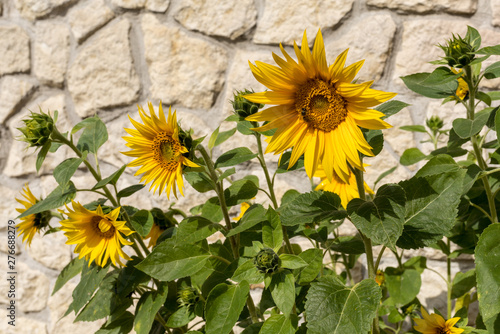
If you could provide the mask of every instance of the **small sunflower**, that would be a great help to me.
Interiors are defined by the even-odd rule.
[[[301,50],[294,42],[294,47],[298,63],[280,46],[285,59],[273,54],[274,59],[278,67],[257,61],[255,65],[249,64],[256,79],[271,90],[244,96],[252,102],[275,105],[246,118],[250,121],[268,121],[269,123],[256,129],[258,131],[276,130],[265,152],[282,153],[289,148],[293,148],[289,166],[293,166],[300,156],[304,153],[306,172],[311,179],[320,164],[324,166],[328,180],[333,180],[333,171],[346,183],[350,177],[348,163],[353,167],[364,170],[359,157],[358,151],[368,156],[373,156],[372,149],[365,139],[359,127],[370,129],[380,129],[391,128],[389,124],[380,119],[384,114],[371,108],[393,97],[397,94],[371,89],[372,81],[358,84],[352,82],[364,61],[359,61],[344,68],[347,54],[347,50],[340,54],[332,65],[328,66],[321,31],[318,31],[312,52],[309,48],[306,33],[304,32]]]
[[[242,218],[244,214],[248,209],[251,205],[250,203],[244,202],[240,204],[240,212],[239,216],[233,218],[234,221],[238,221]]]
[[[346,209],[348,203],[354,198],[359,198],[359,196],[355,174],[349,170],[348,181],[347,183],[337,175],[335,171],[333,172],[333,176],[331,180],[329,180],[323,167],[319,166],[314,176],[319,177],[321,180],[315,189],[316,190],[322,190],[331,192],[335,193],[340,196],[341,201],[341,205]],[[364,187],[365,191],[370,194],[373,194],[373,192],[365,182]]]
[[[123,137],[127,142],[127,146],[133,150],[121,153],[137,158],[127,165],[133,167],[141,166],[135,175],[144,174],[139,182],[148,183],[153,181],[149,190],[153,189],[154,193],[159,188],[159,195],[165,190],[169,199],[171,189],[177,199],[177,194],[175,185],[176,181],[180,192],[183,196],[183,184],[182,173],[184,166],[199,167],[183,155],[189,152],[187,148],[183,146],[179,138],[179,128],[176,118],[176,112],[171,113],[171,108],[169,108],[168,118],[166,118],[160,102],[159,111],[159,116],[156,116],[152,103],[148,103],[150,114],[149,116],[139,105],[139,114],[144,124],[139,123],[129,116],[130,120],[136,129],[124,129],[133,137]]]
[[[73,211],[66,205],[67,213],[60,209],[60,212],[68,216],[68,219],[61,221],[61,228],[68,239],[67,244],[76,244],[75,253],[79,253],[79,258],[85,257],[89,264],[95,260],[97,265],[104,267],[110,258],[114,265],[119,264],[123,266],[120,257],[126,260],[132,260],[122,249],[122,245],[130,245],[134,242],[127,241],[122,235],[127,236],[135,232],[125,226],[126,221],[116,221],[120,212],[120,207],[116,208],[106,215],[99,204],[96,211],[90,211],[77,202],[72,201]]]
[[[156,223],[154,223],[150,231],[146,237],[143,238],[146,239],[150,238],[148,246],[148,248],[150,247],[154,247],[156,244],[159,237],[165,230],[165,228],[163,228],[159,225]]]
[[[460,100],[464,100],[467,96],[469,92],[469,88],[468,85],[462,77],[460,77],[457,79],[458,83],[458,87],[456,91],[456,95]],[[453,68],[452,67],[452,71],[454,74],[458,74],[462,72],[462,70],[456,70]]]
[[[421,307],[421,312],[424,319],[413,319],[416,323],[418,325],[413,328],[423,334],[459,334],[465,331],[464,329],[453,327],[460,319],[460,317],[456,317],[445,321],[443,317],[438,314],[433,314],[429,315],[423,307]]]
[[[18,228],[18,236],[23,235],[22,243],[26,242],[26,246],[30,246],[33,238],[35,234],[40,232],[43,228],[47,227],[51,217],[50,211],[44,211],[36,214],[32,214],[22,218],[20,223],[15,226]],[[24,206],[24,208],[16,208],[16,211],[22,214],[31,207],[39,201],[32,193],[27,183],[21,194],[25,199],[16,199],[16,201]]]

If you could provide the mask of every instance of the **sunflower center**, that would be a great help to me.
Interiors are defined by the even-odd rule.
[[[302,85],[296,93],[295,100],[295,109],[311,127],[327,132],[334,130],[344,121],[347,115],[346,102],[344,98],[336,91],[335,87],[320,79],[311,79]]]
[[[91,221],[92,227],[95,233],[97,234],[102,238],[110,239],[110,238],[114,237],[115,233],[115,228],[113,224],[107,219],[100,216],[94,216]]]
[[[152,145],[152,149],[154,153],[154,158],[157,163],[161,165],[162,168],[170,171],[174,171],[178,167],[180,156],[181,146],[179,142],[174,139],[168,134],[165,132],[160,132],[155,138]]]

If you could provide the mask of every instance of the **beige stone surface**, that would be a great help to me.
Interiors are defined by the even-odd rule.
[[[400,11],[407,12],[425,13],[432,12],[445,12],[457,14],[472,14],[477,10],[478,2],[477,0],[463,0],[459,1],[449,0],[417,0],[419,1],[411,0],[366,0],[366,4],[380,8],[388,8]]]
[[[325,30],[334,26],[350,12],[352,8],[354,0],[324,0],[316,1],[313,6],[310,1],[306,0],[286,1],[288,0],[267,0],[264,5],[264,11],[258,21],[256,30],[253,41],[260,44],[270,43],[277,44],[275,43],[293,44],[294,39],[300,46],[304,30],[307,30],[309,38],[313,38],[319,29]]]
[[[1,214],[0,229],[4,230],[3,229],[7,230],[8,222],[9,220],[13,220],[20,214],[14,209],[19,208],[24,208],[24,206],[16,201],[15,198],[21,198],[20,192],[22,189],[22,185],[19,189],[15,189],[0,184],[0,192],[4,196],[2,201],[0,201],[0,210]],[[6,252],[7,250],[7,245],[6,241],[1,243],[2,248],[0,248],[1,251]],[[16,220],[16,224],[20,221]]]
[[[168,0],[147,0],[146,3],[146,9],[151,11],[154,12],[162,13],[166,11],[169,5],[170,1]]]
[[[36,83],[32,79],[24,77],[18,76],[6,76],[0,80],[0,123],[4,123],[8,117],[12,115],[22,100],[32,93],[36,87]]]
[[[130,9],[137,9],[142,8],[145,6],[146,0],[111,0],[111,2],[112,4],[123,8]]]
[[[70,9],[68,13],[68,21],[71,27],[71,29],[75,37],[79,42],[85,39],[92,33],[110,21],[114,16],[113,11],[105,4],[104,0],[92,0],[86,3],[82,3]]]
[[[166,104],[178,103],[189,108],[201,108],[206,109],[211,107],[214,101],[215,94],[219,92],[222,86],[227,60],[227,55],[225,50],[219,46],[208,43],[202,39],[194,38],[176,28],[172,28],[163,24],[154,16],[150,14],[145,14],[142,19],[141,24],[144,37],[145,56],[148,67],[149,76],[151,81],[151,98],[160,99]]]
[[[70,53],[70,35],[68,27],[64,24],[47,21],[42,21],[37,23],[36,28],[36,40],[34,44],[34,72],[37,78],[43,83],[51,85],[62,85],[66,71]]]
[[[495,26],[500,27],[500,2],[496,1],[492,1],[490,2],[492,17],[492,24]]]
[[[16,315],[15,326],[11,326],[6,322],[12,320],[8,316],[9,314],[3,306],[0,310],[0,318],[5,321],[0,328],[0,334],[18,334],[22,333],[39,334],[48,334],[47,326],[44,322],[37,320],[32,319],[28,317]]]
[[[129,38],[130,22],[126,19],[120,19],[103,29],[90,41],[80,49],[68,72],[68,88],[72,96],[76,111],[80,117],[91,116],[97,109],[126,104],[134,102],[138,96],[140,88],[140,81],[134,66]]]
[[[68,5],[76,0],[46,0],[42,1],[34,0],[13,0],[14,4],[16,8],[23,17],[29,20],[34,20],[45,16],[50,13],[57,8]]]
[[[405,150],[409,148],[416,147],[417,143],[415,142],[413,132],[406,131],[400,129],[400,126],[413,125],[413,121],[411,117],[409,108],[404,108],[403,110],[387,119],[387,122],[393,126],[392,128],[383,130],[385,140],[396,153],[401,156]]]
[[[25,72],[30,70],[30,38],[23,28],[14,24],[0,26],[0,53],[3,57],[0,57],[0,75],[2,75],[10,73]]]
[[[46,267],[60,271],[71,261],[71,247],[65,244],[67,239],[62,232],[58,232],[43,236],[38,235],[33,238],[31,246],[28,250],[28,253],[32,258]],[[50,224],[54,227],[60,226],[59,224],[53,220]]]
[[[233,39],[237,38],[254,26],[256,22],[257,11],[253,0],[225,0],[212,2],[196,0],[183,1],[181,7],[175,15],[176,20],[189,29],[199,31],[210,35],[221,36]]]

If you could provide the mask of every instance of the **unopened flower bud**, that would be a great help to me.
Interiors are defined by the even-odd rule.
[[[426,120],[426,123],[429,128],[430,129],[434,132],[435,132],[442,128],[444,124],[443,120],[437,116],[432,116],[432,117]]]
[[[22,120],[26,126],[17,129],[24,133],[20,140],[27,142],[29,145],[29,147],[41,147],[49,141],[54,128],[54,120],[50,115],[43,113],[40,109],[40,113],[33,113],[27,118]]]
[[[475,51],[473,46],[468,43],[468,42],[458,35],[457,36],[453,35],[453,38],[449,40],[445,46],[439,45],[445,53],[445,59],[450,67],[461,68],[471,63],[475,56],[473,53]]]
[[[259,109],[264,107],[264,104],[262,104],[251,102],[244,97],[246,95],[251,94],[254,92],[246,89],[243,91],[238,91],[234,94],[232,104],[234,112],[239,116],[244,118],[253,114],[257,113]]]
[[[266,273],[271,274],[279,269],[280,260],[277,254],[272,249],[268,248],[264,248],[255,256],[254,260],[254,264],[258,270],[262,273]]]
[[[178,293],[178,301],[181,306],[193,307],[199,300],[199,294],[197,290],[195,288],[191,287],[183,287]]]

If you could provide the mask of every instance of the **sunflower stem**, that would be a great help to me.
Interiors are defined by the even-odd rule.
[[[451,310],[452,306],[451,295],[452,291],[451,286],[452,288],[451,268],[451,260],[449,255],[448,253],[447,256],[447,319],[451,319]],[[447,244],[448,252],[449,254],[450,248],[450,241],[447,237]]]

